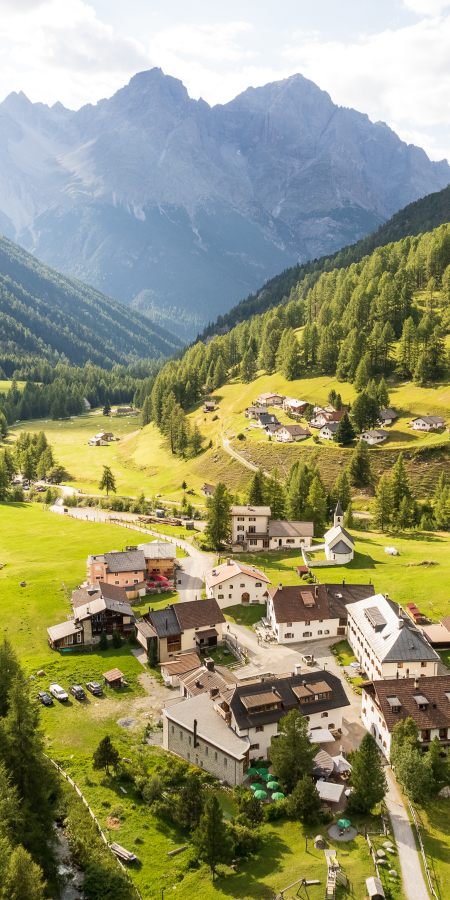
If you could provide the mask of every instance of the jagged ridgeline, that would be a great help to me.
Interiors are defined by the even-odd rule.
[[[8,378],[27,361],[47,360],[53,366],[59,361],[82,366],[90,359],[94,365],[110,368],[115,364],[128,364],[139,359],[155,359],[175,353],[182,345],[182,341],[144,316],[126,307],[87,284],[62,274],[41,262],[7,238],[0,236],[0,365]]]
[[[355,382],[357,389],[364,388],[370,378],[396,370],[402,377],[413,377],[419,384],[436,379],[446,373],[448,362],[445,346],[445,335],[450,332],[450,225],[443,225],[429,233],[404,239],[379,248],[359,262],[321,274],[312,288],[303,278],[294,288],[289,301],[241,323],[224,335],[216,337],[206,345],[200,342],[191,347],[179,361],[172,361],[165,365],[157,376],[152,395],[152,415],[159,425],[164,398],[172,390],[177,401],[186,409],[200,396],[202,386],[206,385],[208,391],[217,389],[225,382],[228,373],[239,374],[243,381],[250,381],[258,368],[268,373],[279,371],[290,381],[313,372],[334,375],[341,381]]]
[[[251,295],[207,327],[202,334],[203,339],[218,332],[225,327],[232,327],[239,322],[249,319],[256,314],[260,314],[284,301],[292,295],[298,293],[298,284],[303,281],[302,291],[306,290],[314,285],[322,273],[337,268],[345,268],[371,254],[375,249],[408,236],[417,236],[450,222],[450,185],[440,191],[430,194],[408,205],[397,213],[376,231],[352,245],[347,246],[336,252],[287,269],[267,282],[255,295]]]

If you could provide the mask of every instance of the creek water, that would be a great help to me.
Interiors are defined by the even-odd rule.
[[[60,900],[83,900],[84,896],[82,888],[84,877],[84,872],[78,868],[73,859],[70,852],[69,843],[62,827],[56,826],[55,830],[57,839],[56,850],[58,861],[58,871],[64,880],[64,885],[60,896]]]

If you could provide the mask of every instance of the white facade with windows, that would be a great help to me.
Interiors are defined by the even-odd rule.
[[[216,600],[221,609],[231,606],[242,604],[265,604],[267,597],[267,585],[271,583],[264,573],[252,566],[245,566],[229,558],[226,563],[207,571],[205,575],[206,595]]]

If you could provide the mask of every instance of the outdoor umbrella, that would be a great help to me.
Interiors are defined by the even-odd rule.
[[[261,778],[266,782],[271,781],[269,780],[273,777],[268,773],[264,773],[266,774],[261,774]]]
[[[343,828],[348,828],[352,825],[351,824],[350,820],[344,818],[338,820],[338,827]]]
[[[269,781],[267,784],[267,788],[271,790],[277,790],[278,786],[279,786],[277,782],[275,781]]]
[[[256,790],[254,796],[259,800],[263,800],[267,798],[267,793],[263,790]]]
[[[254,775],[258,774],[258,770],[256,768],[252,767],[251,767],[246,770],[246,774],[249,775]]]
[[[260,787],[259,783],[253,783],[250,785],[250,789],[254,791],[258,790]]]
[[[281,792],[276,792],[272,794],[272,800],[276,800],[275,801],[279,800],[284,799],[284,794]]]
[[[258,768],[257,770],[258,774],[259,774],[262,776],[266,774],[268,774],[268,769],[263,767],[264,768]]]

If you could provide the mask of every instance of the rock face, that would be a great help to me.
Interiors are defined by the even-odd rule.
[[[448,162],[431,162],[422,149],[403,143],[385,123],[372,124],[366,115],[334,105],[329,95],[300,74],[256,89],[250,88],[228,104],[213,106],[191,99],[182,83],[156,69],[138,74],[111,98],[73,112],[60,105],[31,104],[23,94],[11,94],[0,106],[0,229],[45,261],[67,273],[88,280],[103,291],[147,313],[165,327],[190,337],[198,328],[290,264],[333,251],[360,238],[406,204],[446,185],[450,179]]]

